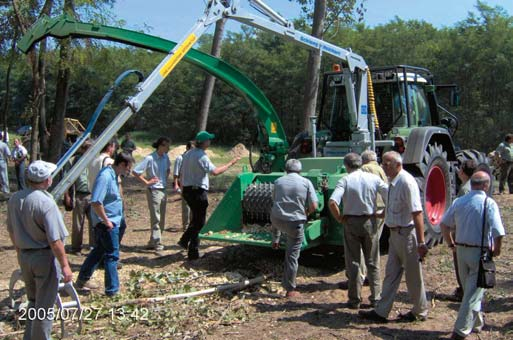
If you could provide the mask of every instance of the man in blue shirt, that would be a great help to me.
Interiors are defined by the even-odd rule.
[[[150,214],[151,232],[150,239],[148,244],[149,248],[160,252],[164,249],[161,238],[165,227],[165,219],[167,199],[166,188],[168,179],[170,172],[171,163],[167,154],[169,150],[170,140],[165,137],[160,137],[152,146],[157,150],[143,159],[143,161],[136,165],[133,171],[134,176],[147,187],[147,198]]]
[[[493,256],[499,256],[501,249],[502,237],[506,234],[500,217],[499,209],[495,201],[486,195],[490,185],[490,177],[485,171],[478,171],[471,176],[471,192],[455,200],[442,219],[441,226],[444,239],[450,248],[457,253],[458,273],[463,284],[464,294],[451,339],[465,339],[472,331],[479,332],[484,325],[483,316],[481,312],[481,303],[485,289],[477,287],[477,278],[481,252],[481,242],[483,231],[484,212],[486,208],[485,232],[483,247],[488,248],[492,251]],[[454,240],[452,232],[456,232]]]
[[[92,193],[91,204],[93,211],[91,218],[95,227],[95,245],[89,254],[81,267],[77,282],[77,288],[92,289],[97,287],[89,282],[94,271],[102,259],[104,259],[105,275],[105,295],[112,296],[118,294],[119,290],[119,282],[117,270],[117,262],[119,259],[119,238],[120,226],[123,214],[123,209],[121,196],[119,191],[118,176],[129,174],[134,161],[133,157],[126,153],[121,153],[117,155],[113,165],[104,167],[99,173],[95,181]]]

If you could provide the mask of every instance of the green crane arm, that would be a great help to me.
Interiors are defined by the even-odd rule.
[[[288,148],[286,136],[282,125],[272,105],[260,89],[248,78],[233,66],[219,59],[194,49],[192,49],[185,55],[184,60],[199,67],[209,73],[224,81],[239,91],[252,104],[261,126],[259,130],[259,137],[262,147],[264,161],[270,164],[271,171],[282,171],[284,167],[284,161]],[[77,38],[94,38],[118,42],[159,52],[167,53],[177,46],[175,42],[138,32],[104,25],[85,23],[79,22],[67,15],[51,18],[43,15],[27,32],[18,42],[17,47],[26,54],[34,44],[48,36],[61,39],[70,37]]]

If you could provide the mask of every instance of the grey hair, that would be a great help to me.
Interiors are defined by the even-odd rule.
[[[362,164],[362,160],[361,156],[355,153],[348,153],[344,158],[344,164],[346,167],[347,168],[354,170],[361,168]]]
[[[362,160],[362,161],[364,164],[373,161],[377,161],[377,156],[375,152],[371,150],[366,150],[361,154]]]
[[[471,177],[470,182],[471,180],[471,187],[472,189],[476,188],[476,189],[480,188],[484,185],[489,185],[490,183],[490,176],[487,174],[484,175],[480,173],[476,173]]]
[[[298,173],[301,172],[302,168],[302,165],[300,161],[296,159],[288,159],[285,165],[285,169],[287,173],[292,172]]]
[[[401,164],[402,166],[402,157],[398,152],[394,151],[387,151],[383,156],[383,157],[387,156],[391,158],[396,164]]]

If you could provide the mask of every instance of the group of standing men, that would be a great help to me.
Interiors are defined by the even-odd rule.
[[[424,225],[419,188],[414,178],[402,168],[402,159],[399,153],[392,151],[383,154],[381,170],[372,151],[367,151],[361,156],[352,152],[343,158],[348,174],[339,181],[328,203],[333,218],[344,225],[345,255],[349,289],[348,308],[359,309],[361,301],[362,274],[365,263],[371,290],[371,311],[359,311],[362,317],[378,322],[387,322],[404,272],[413,309],[399,318],[406,321],[427,320],[428,308],[422,273],[422,261],[429,251],[424,241]],[[89,239],[93,247],[81,267],[77,282],[78,288],[94,288],[89,281],[94,271],[103,259],[105,268],[105,292],[109,297],[119,293],[119,281],[117,271],[120,241],[126,227],[121,180],[131,172],[146,186],[151,228],[149,246],[156,250],[163,250],[162,234],[165,224],[166,190],[171,164],[167,154],[170,142],[169,138],[161,137],[153,145],[155,151],[132,169],[135,159],[127,152],[121,152],[112,160],[116,144],[110,142],[75,184],[75,201],[78,205],[76,229],[75,220],[72,232],[82,233],[88,200],[91,210],[90,217],[94,240]],[[55,170],[55,164],[35,160],[27,169],[28,189],[17,192],[9,201],[7,226],[12,241],[15,246],[26,287],[30,308],[51,310],[55,301],[59,281],[68,282],[72,280],[72,274],[64,249],[64,239],[68,235],[62,217],[53,199],[46,191],[52,183],[51,173]],[[482,170],[472,174],[467,163],[458,171],[462,182],[470,180],[471,191],[455,201],[442,220],[444,236],[450,248],[456,249],[459,278],[462,284],[463,300],[454,329],[453,339],[463,339],[472,331],[479,331],[484,323],[481,311],[483,289],[476,286],[477,269],[482,249],[478,241],[481,234],[494,255],[499,255],[504,231],[496,203],[485,195],[490,185],[490,177]],[[279,248],[280,233],[287,235],[287,246],[283,284],[289,297],[297,296],[296,281],[299,254],[304,236],[304,227],[309,215],[317,209],[318,198],[311,182],[300,176],[301,162],[291,158],[286,164],[287,175],[276,180],[271,218],[274,230],[273,248]],[[199,233],[204,225],[208,206],[209,174],[216,176],[225,172],[241,158],[235,158],[225,165],[217,167],[208,158],[206,151],[215,135],[202,131],[195,136],[194,147],[181,156],[181,167],[174,172],[175,188],[179,187],[191,213],[190,223],[177,244],[188,250],[188,258],[192,260],[199,257]],[[388,259],[382,289],[379,274],[379,241],[382,230],[381,218],[390,230]],[[25,333],[25,339],[47,339],[50,335],[52,319],[47,318],[28,322]],[[487,218],[482,223],[489,228],[485,234],[479,222],[485,210]],[[72,247],[81,248],[82,237],[72,239]],[[366,164],[362,166],[362,157]]]
[[[387,322],[404,272],[408,291],[413,307],[409,312],[399,315],[399,319],[406,322],[425,321],[428,315],[428,306],[422,272],[422,262],[428,252],[424,237],[424,218],[419,188],[413,176],[403,169],[401,155],[394,151],[384,153],[382,160],[382,172],[376,161],[376,153],[366,150],[362,155],[351,153],[344,157],[344,166],[349,174],[340,179],[329,200],[329,208],[334,219],[344,225],[344,241],[346,272],[348,279],[348,308],[360,309],[364,267],[366,267],[371,292],[370,301],[372,310],[358,312],[361,317],[380,323]],[[464,339],[472,332],[479,332],[485,323],[480,307],[485,289],[476,287],[479,263],[482,252],[490,250],[494,257],[500,254],[502,238],[505,234],[497,205],[488,195],[491,179],[488,173],[476,170],[475,161],[465,161],[458,170],[458,176],[461,182],[459,196],[444,215],[441,224],[445,240],[453,252],[456,272],[462,301],[451,339]],[[297,296],[296,285],[297,263],[304,235],[304,227],[308,215],[317,208],[317,199],[312,183],[299,175],[301,164],[298,160],[290,159],[286,164],[287,175],[275,181],[271,219],[274,231],[273,248],[278,248],[281,232],[287,236],[283,283],[287,297]],[[380,280],[380,265],[379,242],[383,226],[380,219],[384,217],[384,225],[390,230],[388,258],[382,288]],[[386,209],[380,210],[384,201]],[[366,164],[362,166],[362,158]]]
[[[0,132],[0,191],[5,194],[9,193],[10,191],[8,175],[8,161],[11,160],[14,162],[17,181],[18,190],[22,190],[26,188],[25,175],[26,165],[26,161],[28,154],[27,150],[17,138],[14,141],[14,146],[11,152],[7,143],[3,141],[2,134]]]

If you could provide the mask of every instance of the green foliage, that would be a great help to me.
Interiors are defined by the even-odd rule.
[[[452,110],[460,117],[460,127],[454,139],[461,147],[473,147],[484,150],[492,149],[505,132],[510,132],[513,100],[513,18],[500,7],[491,7],[477,1],[476,11],[454,26],[439,29],[424,21],[395,19],[386,24],[372,28],[342,20],[334,21],[325,35],[325,39],[338,45],[352,50],[363,56],[369,65],[410,64],[429,68],[436,76],[437,83],[456,83],[461,89],[461,106]],[[301,130],[302,116],[301,108],[307,51],[276,35],[245,27],[239,33],[228,33],[223,44],[222,58],[239,69],[261,88],[274,106],[290,139]],[[74,45],[69,101],[67,116],[87,123],[100,100],[119,74],[128,69],[138,69],[148,76],[165,55],[112,43],[100,44],[75,40]],[[154,136],[167,135],[176,143],[182,143],[193,136],[204,76],[195,66],[182,62],[150,98],[136,116],[130,119],[122,131],[144,131]],[[256,121],[253,109],[238,91],[217,80],[208,122],[207,129],[217,134],[219,143],[232,146],[238,142],[248,144],[256,142]],[[12,83],[8,124],[12,130],[28,122],[26,117],[31,89],[31,72],[24,56],[20,56],[14,65],[11,76]],[[122,108],[125,98],[134,94],[135,77],[127,79],[115,93],[98,122],[93,134],[97,136]],[[52,108],[58,67],[58,44],[53,42],[49,44],[47,75],[47,102]],[[8,58],[9,39],[15,31],[9,31],[11,16],[0,16],[0,29],[7,34],[0,36],[0,84],[4,84]],[[334,58],[323,57],[321,72],[330,71]],[[197,45],[200,50],[209,51],[211,39],[203,38]],[[76,1],[77,12],[85,10],[85,5],[94,1]],[[296,23],[308,32],[308,20],[304,18]],[[106,0],[93,2],[108,9],[112,2]],[[10,6],[0,5],[0,14],[10,14]],[[301,0],[308,10],[312,9],[313,0]],[[4,89],[0,88],[0,99]]]

